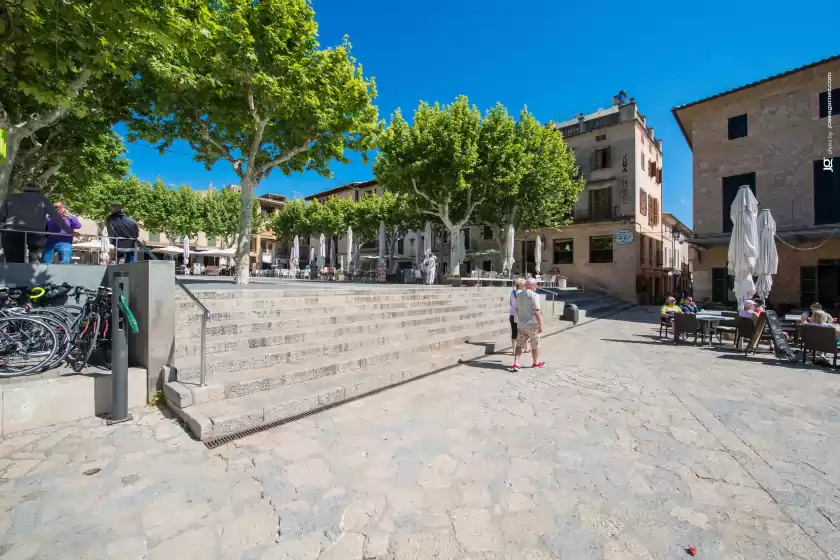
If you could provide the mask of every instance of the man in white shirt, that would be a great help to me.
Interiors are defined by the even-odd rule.
[[[534,368],[540,368],[545,366],[545,362],[539,360],[540,334],[543,330],[543,323],[540,308],[540,296],[536,293],[537,281],[533,278],[526,280],[525,289],[517,295],[516,304],[517,342],[514,354],[513,370],[517,372],[520,368],[518,361],[524,347],[530,342]]]

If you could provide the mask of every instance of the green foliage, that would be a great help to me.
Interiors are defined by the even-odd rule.
[[[365,152],[372,148],[379,125],[376,108],[371,104],[376,92],[373,80],[364,78],[362,69],[350,55],[349,41],[336,48],[319,49],[313,11],[307,0],[226,0],[208,5],[206,26],[191,36],[193,40],[170,63],[152,66],[142,80],[148,84],[148,102],[136,110],[136,120],[131,124],[132,138],[142,138],[165,150],[176,139],[185,139],[196,152],[195,158],[210,168],[221,159],[227,160],[239,176],[244,204],[251,205],[253,189],[276,168],[285,174],[311,170],[328,177],[331,160],[346,162],[345,149]],[[247,245],[239,241],[237,282],[247,282]],[[251,234],[250,213],[244,213],[239,228],[240,241]]]
[[[476,167],[479,161],[479,142],[482,116],[475,106],[470,106],[468,99],[462,95],[449,105],[420,103],[414,114],[414,122],[409,126],[398,109],[380,140],[380,150],[374,165],[374,172],[378,181],[391,191],[413,197],[420,213],[437,217],[450,230],[459,228],[468,221],[483,195],[475,181]]]
[[[279,238],[290,240],[296,236],[309,236],[314,234],[313,230],[309,222],[308,203],[302,199],[294,199],[286,204],[274,214],[269,223],[269,227],[275,234]]]
[[[241,193],[234,189],[209,190],[203,198],[203,230],[206,235],[223,238],[229,246],[237,236],[239,229],[239,222],[242,204]],[[252,209],[253,230],[261,231],[267,222],[265,215],[261,213],[259,204],[253,204]]]
[[[126,214],[142,222],[141,216],[145,209],[147,194],[151,189],[151,185],[133,176],[128,176],[116,179],[112,178],[99,183],[94,183],[89,188],[64,192],[61,197],[69,210],[73,213],[101,223],[105,221],[109,214],[111,204],[118,204],[122,206]]]
[[[204,222],[204,197],[186,186],[181,186],[176,189],[169,189],[159,178],[153,187],[146,192],[143,198],[143,207],[135,217],[141,221],[146,229],[152,232],[166,234],[172,244],[178,244],[184,235],[193,237],[203,230]]]
[[[114,123],[129,116],[129,107],[136,98],[138,77],[144,74],[144,68],[168,64],[160,58],[173,55],[178,49],[173,47],[197,26],[193,24],[206,12],[201,2],[190,0],[133,0],[127,3],[108,0],[23,0],[3,3],[0,13],[0,128],[7,130],[8,154],[6,164],[0,164],[0,195],[4,194],[13,177],[17,157],[35,149],[42,138],[33,137],[72,115],[79,118],[88,117],[106,126],[94,132],[94,136],[104,133]]]
[[[486,199],[480,206],[476,221],[493,226],[514,225],[517,230],[535,230],[541,227],[562,227],[566,224],[583,187],[573,155],[567,148],[561,135],[550,127],[543,126],[524,108],[516,124],[500,105],[485,116],[481,134],[487,133],[481,144],[477,177],[485,186]]]
[[[353,201],[336,196],[332,196],[322,203],[314,199],[307,207],[307,220],[311,228],[312,234],[318,234],[322,233],[327,236],[346,235],[347,227],[351,224]]]

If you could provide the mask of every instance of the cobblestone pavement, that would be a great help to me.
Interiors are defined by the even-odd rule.
[[[0,441],[0,559],[150,558],[335,560],[346,559],[680,559],[691,545],[703,559],[840,559],[839,376],[817,368],[790,368],[725,352],[654,341],[654,316],[636,311],[611,320],[601,320],[543,340],[547,368],[510,373],[503,368],[510,356],[494,356],[208,451],[155,409],[141,412],[132,424],[107,427],[93,420],[20,435]]]

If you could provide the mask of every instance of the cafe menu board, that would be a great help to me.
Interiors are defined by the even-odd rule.
[[[787,361],[793,361],[797,358],[789,345],[782,328],[777,313],[773,310],[767,310],[759,315],[754,334],[748,345],[746,352],[754,351],[765,329],[769,327],[771,338],[773,342],[775,355],[780,359]]]
[[[774,343],[775,355],[782,360],[793,361],[797,358],[790,346],[780,323],[777,313],[773,310],[767,310],[761,315],[766,317],[766,322],[769,327],[771,336]]]

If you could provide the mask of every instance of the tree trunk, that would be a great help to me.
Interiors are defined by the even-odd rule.
[[[5,163],[0,164],[0,201],[4,200],[10,194],[9,189],[11,183],[12,173],[19,146],[19,140],[16,135],[9,130],[6,130],[6,158]]]
[[[248,284],[250,280],[250,249],[252,233],[252,227],[253,217],[252,213],[253,195],[253,180],[247,173],[240,183],[242,201],[235,260],[236,264],[236,270],[234,280],[234,284]]]
[[[452,227],[448,228],[450,245],[450,265],[449,276],[456,277],[460,276],[461,255],[460,238],[461,225],[457,224]]]

